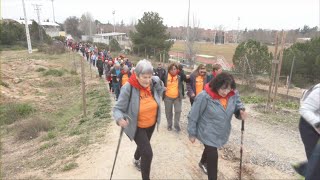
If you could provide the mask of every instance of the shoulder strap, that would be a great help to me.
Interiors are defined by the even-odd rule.
[[[152,78],[152,85],[151,90],[153,98],[154,96],[154,87],[156,83]]]
[[[301,101],[304,101],[308,96],[315,88],[314,88],[317,84],[313,86],[309,89],[304,91],[301,98]]]
[[[133,85],[129,84],[130,85],[130,89],[129,100],[127,107],[127,114],[128,112],[130,103],[132,95],[132,86]]]

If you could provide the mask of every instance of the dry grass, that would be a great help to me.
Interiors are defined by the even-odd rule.
[[[6,67],[6,73],[11,78],[15,78],[17,74],[24,78],[22,83],[16,84],[10,79],[8,79],[10,91],[6,92],[7,98],[15,97],[15,102],[22,105],[26,102],[34,107],[31,110],[26,106],[10,108],[11,106],[7,100],[3,100],[0,108],[2,117],[10,118],[9,114],[18,114],[16,113],[9,113],[19,111],[23,116],[19,117],[17,121],[9,122],[13,125],[5,125],[1,127],[3,129],[2,138],[3,145],[1,150],[6,157],[2,163],[5,172],[0,177],[4,179],[18,177],[26,171],[33,171],[40,168],[42,172],[41,177],[46,177],[51,173],[62,170],[62,167],[66,164],[65,159],[76,159],[90,144],[103,141],[105,129],[111,120],[110,112],[111,112],[109,95],[106,91],[104,81],[90,77],[89,65],[85,63],[86,69],[87,109],[87,117],[82,117],[82,108],[80,75],[71,72],[76,62],[77,72],[80,72],[80,57],[76,54],[69,53],[58,55],[47,55],[39,52],[35,52],[28,54],[24,51],[6,51],[2,54],[8,61],[3,63]],[[63,170],[68,170],[78,167],[71,162]],[[20,66],[16,64],[22,62],[27,66]],[[49,71],[48,77],[42,74]],[[24,92],[23,96],[17,93]],[[50,71],[50,69],[54,69],[59,71]],[[23,168],[17,169],[18,166]]]
[[[27,117],[34,112],[35,112],[35,110],[33,106],[27,103],[10,103],[12,102],[0,105],[0,125],[7,124],[11,124],[17,121]]]
[[[51,122],[45,119],[38,117],[33,117],[32,119],[28,119],[23,121],[16,124],[15,124],[17,132],[16,137],[17,140],[25,140],[37,138],[40,132],[45,131],[45,132],[48,131],[53,127]]]
[[[227,44],[215,45],[211,43],[196,42],[194,45],[194,47],[196,51],[197,54],[202,54],[214,56],[224,56],[227,61],[227,62],[232,63],[232,58],[234,54],[236,47],[236,45],[232,44]],[[171,49],[171,51],[185,52],[185,42],[183,41],[176,41]]]
[[[232,59],[236,49],[237,45],[238,44],[220,44],[214,45],[213,43],[205,42],[195,42],[194,46],[194,50],[195,48],[197,54],[202,54],[214,56],[224,56],[224,57],[228,63],[232,63]],[[176,41],[170,51],[185,52],[185,41]],[[268,46],[269,52],[275,53],[274,52],[274,46]]]

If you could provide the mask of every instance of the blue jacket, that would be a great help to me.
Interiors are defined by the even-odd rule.
[[[231,128],[231,123],[232,115],[239,112],[240,108],[245,108],[241,101],[237,90],[234,95],[229,97],[228,104],[226,109],[221,105],[219,99],[214,99],[204,90],[196,96],[194,103],[188,115],[188,133],[190,137],[195,137],[204,144],[218,148],[224,145],[228,140],[230,134]]]

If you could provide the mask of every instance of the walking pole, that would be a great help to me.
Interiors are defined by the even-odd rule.
[[[117,157],[119,150],[120,146],[123,133],[124,129],[125,128],[121,128],[120,135],[118,142],[118,143],[115,156],[112,169],[110,179],[111,180],[112,178],[113,173],[117,158]],[[128,115],[124,115],[124,119],[128,121],[129,121],[130,124],[132,122],[130,117]]]
[[[242,121],[241,128],[241,140],[240,155],[240,166],[239,179],[241,180],[242,176],[242,162],[243,148],[243,143],[244,129],[244,120],[240,120]]]
[[[113,173],[116,161],[119,150],[119,149],[121,142],[122,137],[124,128],[121,128],[120,135],[118,142],[118,143],[115,156],[112,169],[110,179],[111,180],[112,178]]]

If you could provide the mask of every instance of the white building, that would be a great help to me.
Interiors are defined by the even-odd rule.
[[[60,30],[60,25],[54,22],[48,22],[44,21],[45,22],[41,22],[40,26],[41,25],[44,29],[46,33],[47,34],[51,37],[60,36],[62,34]],[[21,24],[25,24],[25,20],[14,20]],[[32,23],[32,21],[30,20],[28,20],[28,25],[31,25]]]
[[[106,33],[96,34],[92,36],[92,41],[95,43],[104,43],[109,45],[110,40],[112,39],[116,39],[119,43],[119,44],[123,46],[127,46],[128,42],[128,39],[126,33],[113,32],[111,33]],[[88,35],[82,35],[82,41],[86,41],[90,40],[90,36]]]

